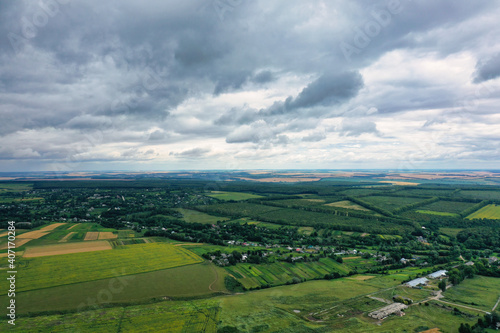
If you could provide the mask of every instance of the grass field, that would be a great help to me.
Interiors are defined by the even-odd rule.
[[[483,219],[481,218],[490,219],[500,219],[500,206],[498,206],[494,204],[490,204],[467,216],[466,218],[469,219]]]
[[[72,314],[24,318],[19,318],[16,322],[16,331],[85,332],[159,332],[215,332],[227,326],[236,327],[241,332],[288,332],[292,333],[313,332],[419,332],[426,329],[440,328],[442,332],[457,332],[460,323],[473,324],[478,319],[453,315],[452,311],[448,311],[431,304],[429,306],[419,305],[412,306],[405,310],[406,316],[402,317],[392,316],[380,322],[367,317],[367,313],[383,306],[384,303],[368,298],[382,288],[392,288],[400,283],[393,275],[372,277],[366,280],[357,278],[357,276],[329,281],[316,281],[255,291],[237,295],[219,297],[206,300],[195,300],[187,302],[173,301],[123,307],[105,308]],[[311,321],[311,314],[324,319],[322,321]],[[418,290],[412,292],[422,292]]]
[[[327,204],[326,205],[326,206],[330,206],[343,208],[350,209],[365,211],[370,211],[370,210],[352,202],[347,200],[343,200],[345,201],[340,201]]]
[[[210,197],[216,198],[216,199],[228,201],[229,200],[240,201],[250,199],[258,198],[262,198],[262,196],[248,193],[236,192],[211,191],[211,193],[206,195]]]
[[[224,278],[226,273],[223,269],[207,263],[196,264],[117,278],[106,279],[56,287],[17,293],[16,300],[24,306],[18,309],[19,313],[24,313],[44,311],[51,311],[72,310],[76,309],[90,297],[94,297],[97,304],[116,303],[126,303],[159,299],[166,297],[191,297],[208,296],[218,292],[227,292],[224,285]],[[7,296],[0,296],[0,304],[7,300]],[[109,297],[98,297],[105,294]]]
[[[183,248],[164,243],[148,243],[125,246],[111,250],[70,254],[46,257],[18,259],[18,270],[17,291],[24,291],[107,278],[170,268],[196,263],[204,261],[198,256]],[[0,294],[5,294],[8,289],[6,284],[7,280],[3,279],[0,283]]]
[[[390,196],[368,196],[360,199],[376,206],[389,211],[392,211],[401,207],[419,202],[425,200],[421,198],[402,197]]]
[[[123,307],[106,308],[90,311],[78,312],[73,314],[57,315],[17,319],[15,328],[6,328],[5,331],[22,332],[78,332],[84,333],[89,332],[96,333],[119,332],[167,332],[171,333],[192,332],[200,332],[215,333],[220,309],[216,300],[200,300],[191,302],[164,302],[152,304]]]
[[[473,190],[460,190],[459,195],[463,197],[474,198],[484,200],[500,200],[500,191],[488,190],[481,191]]]
[[[465,279],[462,283],[447,290],[444,294],[445,296],[444,300],[447,301],[470,306],[476,308],[486,311],[491,311],[500,296],[500,278],[477,276],[472,279]]]
[[[433,215],[444,216],[459,217],[459,215],[455,213],[442,212],[426,210],[416,210],[417,213],[428,214]]]
[[[462,228],[440,228],[439,231],[449,236],[456,236],[460,231],[465,230]]]
[[[193,210],[186,209],[180,208],[175,209],[178,210],[183,216],[183,220],[186,222],[191,222],[207,224],[216,224],[218,220],[219,221],[224,221],[229,220],[229,218],[213,216],[205,213]]]
[[[476,204],[474,203],[454,201],[438,201],[427,205],[420,207],[423,211],[429,211],[449,213],[453,213],[458,214],[470,208]]]
[[[67,254],[74,253],[89,252],[96,251],[111,250],[112,246],[106,241],[96,241],[92,242],[81,242],[73,243],[57,244],[41,246],[31,247],[26,248],[23,258],[41,257],[46,256]]]

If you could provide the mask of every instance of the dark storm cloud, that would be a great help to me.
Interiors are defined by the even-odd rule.
[[[432,66],[408,69],[416,59],[442,60],[462,52],[477,66],[469,71],[475,83],[490,87],[500,75],[500,58],[496,38],[499,7],[494,1],[434,0],[324,1],[279,0],[275,1],[135,1],[131,0],[91,1],[43,0],[39,1],[0,1],[0,150],[2,158],[21,159],[67,159],[71,157],[92,161],[147,159],[157,155],[146,146],[160,147],[168,156],[189,158],[206,157],[209,151],[204,148],[185,149],[181,143],[219,140],[218,152],[243,147],[270,149],[316,142],[320,145],[339,135],[345,141],[367,133],[381,137],[378,120],[391,115],[396,124],[398,115],[407,112],[417,115],[424,110],[453,108],[467,89],[466,84],[453,85],[453,79],[435,84],[441,78],[421,79],[422,73],[433,72]],[[488,124],[497,113],[494,93],[475,97],[474,115],[484,115],[485,119],[469,118],[475,124]],[[407,58],[396,68],[384,67],[375,79],[365,74],[384,56],[405,51]],[[449,114],[418,122],[418,126],[446,123]],[[344,116],[343,123],[326,136],[330,129],[321,122]],[[348,57],[340,45],[353,47]],[[93,133],[99,133],[99,140],[87,140]],[[108,144],[113,144],[117,151],[111,154]],[[407,70],[407,76],[399,77],[396,73]]]
[[[271,107],[266,110],[262,110],[258,113],[264,116],[284,114],[301,109],[310,108],[318,106],[330,106],[342,103],[356,96],[359,91],[363,86],[363,80],[361,76],[358,72],[346,72],[338,74],[327,74],[323,75],[311,83],[306,87],[294,98],[290,96],[283,102],[276,102]]]
[[[275,80],[276,80],[275,74],[272,72],[268,70],[263,70],[265,71],[261,71],[255,74],[252,79],[253,82],[261,84],[271,82]]]
[[[474,81],[474,83],[481,83],[481,82],[493,79],[500,77],[500,53],[484,61],[479,61],[476,66],[476,71]]]

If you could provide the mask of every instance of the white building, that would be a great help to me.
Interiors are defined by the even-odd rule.
[[[427,277],[429,277],[431,279],[436,279],[441,278],[445,276],[446,276],[447,271],[445,270],[441,270],[437,271],[428,275]]]

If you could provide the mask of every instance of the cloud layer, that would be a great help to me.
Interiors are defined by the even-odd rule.
[[[499,5],[493,1],[433,0],[341,1],[231,1],[227,0],[193,1],[92,1],[44,0],[40,2],[7,1],[0,3],[0,171],[39,170],[92,170],[304,168],[492,168],[499,165],[500,155],[499,98],[500,78]]]

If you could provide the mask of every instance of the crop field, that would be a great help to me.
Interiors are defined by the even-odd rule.
[[[457,194],[460,196],[470,198],[475,198],[483,200],[500,200],[500,191],[486,190],[482,191],[472,190],[462,190]]]
[[[455,217],[459,217],[459,215],[455,213],[442,212],[426,210],[416,210],[415,212],[417,213],[433,215],[444,216]]]
[[[76,223],[78,224],[75,224],[69,227],[67,230],[70,230],[80,225],[80,223]]]
[[[26,248],[24,255],[24,258],[40,257],[65,254],[96,251],[111,250],[112,248],[108,241],[95,241],[93,242],[81,242],[60,244],[46,245]]]
[[[500,278],[480,276],[476,276],[471,279],[466,279],[460,284],[449,289],[442,294],[446,297],[443,300],[476,308],[486,311],[491,311],[500,296]]]
[[[215,293],[226,293],[227,291],[224,285],[224,278],[227,274],[224,269],[207,263],[191,265],[144,273],[115,278],[111,278],[24,292],[17,294],[17,300],[24,306],[18,310],[22,313],[36,312],[41,310],[48,311],[74,310],[81,304],[86,302],[89,296],[95,296],[98,304],[115,303],[126,303],[151,300],[152,299],[183,297],[192,297],[209,296]],[[113,297],[103,297],[98,299],[97,294],[102,290],[110,290]],[[7,299],[6,295],[0,297],[0,305]]]
[[[277,200],[273,201],[273,205],[277,205],[281,207],[304,207],[317,206],[323,204],[324,204],[325,201],[321,199],[288,199],[284,200]]]
[[[345,201],[340,201],[327,204],[325,205],[327,206],[338,207],[342,208],[358,210],[365,211],[370,211],[370,210],[357,204],[347,200],[343,200]]]
[[[93,333],[122,332],[170,332],[174,333],[189,332],[200,332],[215,333],[220,311],[217,300],[200,300],[191,302],[179,302],[173,301],[142,305],[122,307],[106,308],[63,315],[56,315],[28,318],[20,318],[16,320],[16,327],[11,331],[30,332],[72,332]]]
[[[15,243],[17,249],[29,242],[33,240],[31,239],[16,239],[14,243]],[[0,245],[0,250],[3,250],[8,249],[8,242],[6,242]]]
[[[240,201],[250,199],[258,198],[262,198],[263,196],[248,193],[238,192],[233,192],[215,191],[211,191],[211,193],[206,195],[210,197],[216,198],[216,199],[228,201],[229,200]]]
[[[393,196],[369,196],[361,198],[361,199],[376,206],[389,211],[392,211],[399,208],[425,200],[421,198],[401,197]]]
[[[458,214],[470,208],[476,204],[474,203],[465,202],[451,201],[439,201],[423,206],[418,208],[425,211],[444,212]]]
[[[75,236],[76,232],[71,232],[67,234],[60,239],[59,242],[66,242],[72,238],[74,234]]]
[[[183,220],[186,222],[198,223],[209,224],[216,224],[218,220],[219,221],[224,221],[229,219],[229,218],[214,216],[201,212],[193,210],[179,208],[175,210],[178,210],[183,216]]]
[[[500,219],[500,206],[494,204],[490,204],[467,216],[466,218],[469,219],[483,219],[481,218],[488,219]]]
[[[25,258],[18,260],[18,270],[17,291],[31,290],[113,277],[117,276],[128,275],[192,264],[204,261],[195,254],[183,248],[164,243],[149,243],[125,246],[111,250],[69,254],[36,258]],[[1,280],[0,285],[0,293],[5,294],[8,289],[6,285],[6,280]]]
[[[260,214],[272,211],[281,210],[282,208],[268,206],[250,203],[242,202],[240,203],[228,203],[218,204],[200,207],[205,211],[209,213],[218,213],[229,216],[248,217],[258,216]]]
[[[224,268],[228,273],[237,279],[247,288],[254,288],[263,285],[281,285],[291,281],[295,278],[310,280],[316,278],[323,278],[325,274],[336,272],[342,274],[346,274],[351,270],[346,266],[340,264],[329,258],[323,258],[318,262],[296,263],[278,262],[271,264],[253,265],[243,264],[239,264],[235,266]]]
[[[118,236],[119,235],[112,232],[99,232],[99,234],[98,239],[101,240],[116,239]]]
[[[99,235],[99,232],[87,232],[85,236],[84,241],[88,241],[97,240]]]

